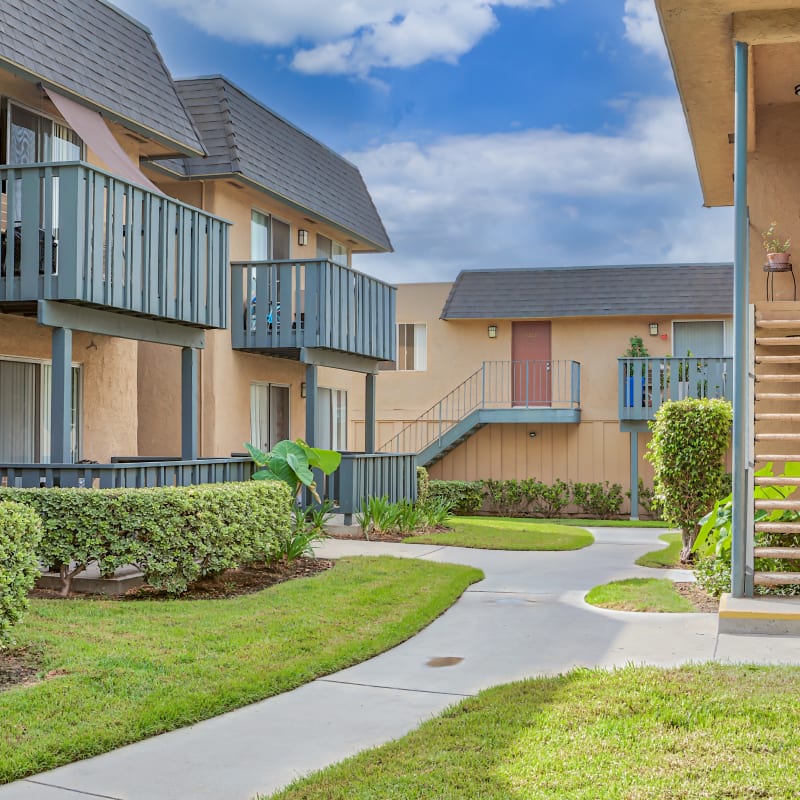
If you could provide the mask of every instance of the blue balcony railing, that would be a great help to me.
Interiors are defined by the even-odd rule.
[[[228,223],[212,215],[129,182],[82,162],[0,167],[2,222],[0,229],[0,305],[52,300],[81,304],[204,328],[227,327],[227,299]]]
[[[656,413],[664,402],[692,398],[719,398],[730,399],[732,390],[732,357],[685,357],[681,358],[618,358],[618,405],[619,419],[625,421],[654,421]]]
[[[346,267],[326,260],[289,261],[232,263],[231,300],[232,344],[234,348],[257,352],[282,351],[286,354],[304,348],[319,348],[353,354],[377,360],[392,361],[395,357],[395,287]]]

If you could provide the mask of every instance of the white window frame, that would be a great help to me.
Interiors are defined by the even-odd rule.
[[[291,438],[292,422],[292,386],[288,383],[280,383],[265,381],[251,381],[250,386],[250,441],[260,449],[262,445],[255,441],[253,419],[254,412],[253,401],[253,390],[256,386],[266,388],[267,393],[268,413],[267,426],[271,428],[271,414],[272,414],[270,389],[273,387],[288,389],[289,400],[286,412],[288,425],[289,434],[287,438]]]
[[[396,347],[397,359],[395,363],[395,370],[401,372],[422,372],[427,371],[427,351],[428,347],[427,334],[427,322],[398,322],[396,326]],[[413,367],[401,366],[400,359],[401,350],[400,347],[400,326],[413,326],[414,332],[414,362]],[[418,344],[418,328],[424,332],[424,346],[419,348]]]
[[[19,102],[8,97],[5,97],[5,117],[4,121],[5,125],[5,146],[2,155],[5,164],[10,164],[11,132],[11,108],[16,108],[58,125],[68,128],[80,141],[80,154],[78,160],[85,160],[86,156],[86,144],[74,130],[69,125],[66,121],[44,112],[38,109]],[[33,163],[47,163],[52,159],[46,158],[44,162],[30,162]]]

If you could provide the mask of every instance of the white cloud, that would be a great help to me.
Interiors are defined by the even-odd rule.
[[[495,9],[502,6],[526,9],[546,8],[564,0],[347,0],[337,3],[325,0],[208,0],[117,0],[132,13],[137,13],[143,3],[173,10],[192,24],[211,34],[238,41],[294,48],[292,67],[306,73],[350,74],[367,77],[372,69],[382,67],[410,67],[432,59],[453,62],[471,49],[498,25]]]
[[[625,0],[623,21],[625,26],[625,35],[628,40],[646,52],[667,59],[667,51],[655,7],[654,0]]]
[[[395,254],[359,257],[357,266],[393,281],[452,279],[460,268],[682,261],[730,260],[732,235],[730,210],[703,209],[692,154],[678,100],[649,99],[633,104],[626,129],[617,134],[571,133],[555,129],[440,138],[427,145],[411,142],[395,142],[348,155],[361,169],[394,244]]]

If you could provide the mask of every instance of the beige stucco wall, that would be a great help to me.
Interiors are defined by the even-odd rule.
[[[83,405],[83,438],[82,457],[106,463],[112,455],[126,455],[137,454],[137,343],[112,337],[76,332],[73,337],[72,361],[81,367]],[[34,319],[0,313],[0,358],[17,358],[51,361],[51,329],[38,325]]]

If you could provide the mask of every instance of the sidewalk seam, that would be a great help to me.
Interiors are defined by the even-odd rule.
[[[31,779],[22,779],[23,782],[38,785],[70,792],[79,795],[87,797],[100,798],[103,800],[123,800],[123,798],[81,790],[59,785]]]
[[[389,686],[351,681],[337,680],[333,680],[329,678],[320,678],[315,682],[323,682],[344,685],[357,686],[367,688],[374,688],[392,691],[397,691],[430,694],[466,698],[476,696],[472,693],[461,693],[410,688],[395,686]]]

